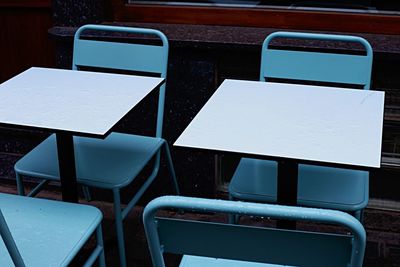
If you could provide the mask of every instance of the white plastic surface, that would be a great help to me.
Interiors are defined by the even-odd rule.
[[[10,124],[76,132],[99,135],[104,135],[127,113],[165,79],[128,75],[111,74],[92,72],[67,70],[40,68],[33,67],[0,85],[0,123]]]
[[[173,145],[177,146],[222,151],[323,162],[366,167],[380,167],[384,103],[384,92],[363,90],[289,84],[231,80],[225,80]]]

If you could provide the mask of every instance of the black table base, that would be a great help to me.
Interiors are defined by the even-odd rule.
[[[298,177],[298,164],[296,161],[287,159],[289,160],[280,160],[278,163],[278,183],[277,194],[278,198],[277,200],[278,204],[282,205],[295,206],[297,205],[297,199]],[[289,229],[296,229],[296,221],[280,220],[276,223],[278,228]]]
[[[76,176],[76,172],[73,139],[73,135],[69,133],[65,132],[57,132],[56,135],[59,167],[62,196],[63,201],[70,202],[78,203],[78,194]]]

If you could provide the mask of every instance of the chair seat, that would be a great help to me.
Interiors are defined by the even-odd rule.
[[[66,266],[70,262],[96,229],[102,218],[101,212],[95,207],[49,200],[32,198],[0,193],[0,207],[13,237],[26,266],[39,266],[43,267]],[[0,265],[5,267],[14,266],[2,240],[0,237]]]
[[[78,182],[86,185],[109,189],[125,186],[131,182],[155,154],[163,143],[163,139],[159,138],[118,133],[113,132],[107,138],[102,139],[83,137],[74,137],[75,160]],[[58,158],[56,144],[56,137],[54,133],[18,161],[15,166],[16,171],[23,175],[35,177],[42,177],[51,180],[59,180]]]
[[[368,203],[369,179],[369,173],[364,171],[299,164],[298,187],[298,204],[304,206],[336,209],[346,211],[355,211],[365,208]],[[232,196],[237,199],[243,200],[265,202],[277,202],[277,162],[273,161],[244,158],[242,158],[233,176],[229,186],[229,191]]]
[[[280,265],[261,263],[250,262],[215,258],[205,257],[186,255],[184,255],[181,262],[179,266],[182,267],[206,267],[204,266],[211,267],[273,267],[282,266]]]

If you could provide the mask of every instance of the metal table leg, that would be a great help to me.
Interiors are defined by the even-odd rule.
[[[298,177],[298,163],[293,160],[282,160],[278,162],[278,181],[277,200],[278,204],[284,205],[295,206],[297,205],[297,199]],[[296,229],[296,222],[294,221],[281,220],[276,223],[278,228],[292,229]]]
[[[60,178],[62,193],[62,197],[63,201],[70,202],[78,203],[78,194],[76,176],[76,172],[74,152],[73,139],[72,134],[65,132],[56,132],[57,147],[58,157]]]

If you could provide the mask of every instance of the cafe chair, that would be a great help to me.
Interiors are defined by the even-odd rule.
[[[317,82],[323,85],[344,85],[348,87],[359,88],[366,90],[370,88],[372,64],[372,49],[369,43],[363,38],[352,36],[290,32],[276,32],[271,34],[265,39],[262,48],[260,75],[260,81],[287,82],[305,83]],[[365,171],[299,164],[298,173],[298,205],[341,210],[351,213],[361,221],[362,217],[362,210],[367,206],[369,197],[369,172]],[[271,203],[277,202],[277,162],[275,161],[246,158],[242,158],[232,177],[229,187],[230,199]],[[271,45],[271,41],[282,38],[293,40],[318,40],[328,42],[342,42],[350,44],[358,44],[364,51],[354,54],[344,54],[341,50],[337,53],[333,52],[305,51],[295,51],[291,48],[281,50]],[[231,223],[235,219],[231,217]]]
[[[89,137],[74,137],[74,144],[77,180],[79,184],[86,186],[112,190],[113,196],[116,229],[121,266],[126,266],[125,250],[123,228],[123,221],[149,186],[156,179],[160,166],[160,160],[161,150],[165,154],[169,171],[172,178],[175,190],[179,194],[178,186],[170,153],[167,142],[162,138],[163,115],[164,109],[165,83],[159,89],[157,121],[155,136],[145,136],[112,132],[103,140]],[[162,78],[166,78],[168,57],[168,41],[165,35],[159,31],[151,29],[94,25],[87,25],[78,29],[74,37],[73,69],[78,70],[83,67],[92,67],[117,70],[142,72],[157,74]],[[53,134],[18,161],[15,165],[16,176],[19,194],[24,195],[23,176],[36,177],[46,180],[32,190],[31,195],[36,193],[47,181],[59,180],[59,176],[55,134]],[[148,37],[157,37],[162,45],[125,43],[106,41],[100,41],[86,38],[82,38],[82,33],[89,30],[116,33],[137,34]],[[148,163],[152,163],[152,172],[123,210],[121,206],[120,193],[121,189],[132,183]]]
[[[281,205],[206,199],[175,196],[164,196],[151,201],[145,208],[143,216],[145,231],[152,260],[154,267],[165,267],[163,254],[168,253],[184,255],[180,265],[182,267],[197,266],[217,267],[270,267],[280,265],[318,267],[341,267],[362,267],[366,241],[366,233],[361,223],[351,215],[340,211],[300,207],[281,206]],[[341,233],[314,232],[302,230],[293,230],[270,228],[264,228],[259,226],[241,225],[191,220],[182,218],[166,218],[156,217],[156,212],[163,209],[171,209],[186,210],[191,212],[224,213],[303,221],[337,225],[341,229],[346,230]]]
[[[34,266],[47,267],[68,266],[80,250],[95,232],[97,244],[86,261],[83,266],[92,266],[98,259],[98,266],[105,267],[105,261],[101,226],[102,214],[97,208],[90,206],[43,199],[36,199],[15,195],[0,193],[0,266],[5,267],[17,266],[15,267]]]

